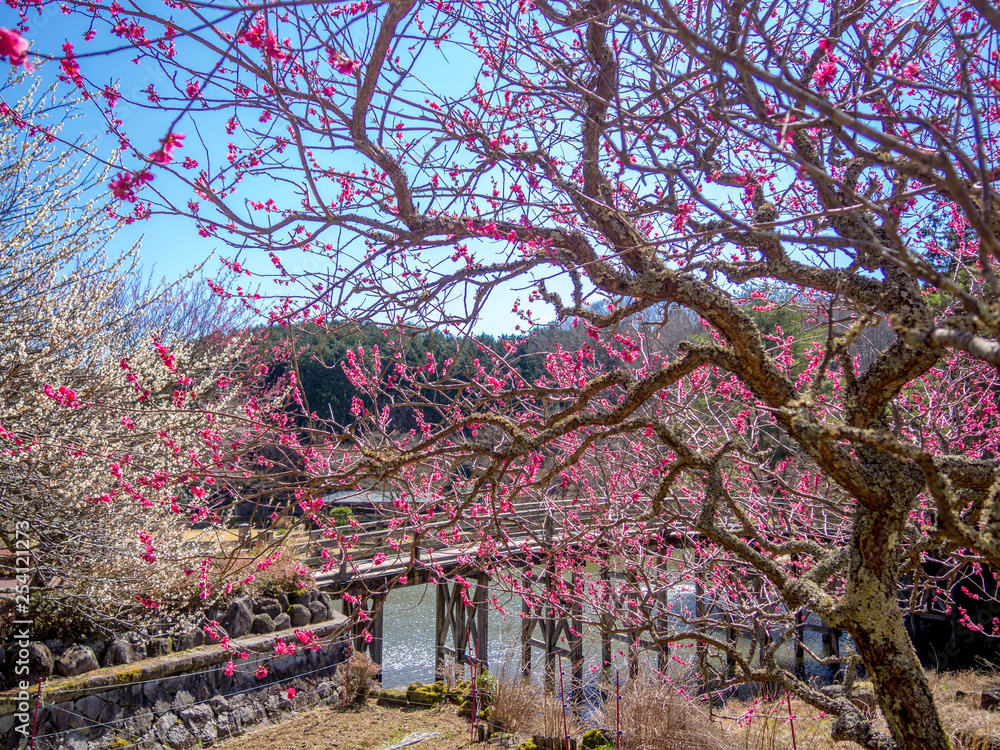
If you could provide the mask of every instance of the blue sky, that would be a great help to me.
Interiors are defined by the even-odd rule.
[[[214,277],[220,270],[219,256],[239,260],[245,267],[263,272],[273,271],[268,259],[260,254],[237,256],[237,251],[213,238],[200,237],[193,221],[184,218],[154,214],[151,218],[124,227],[110,240],[109,249],[115,252],[139,242],[144,275],[173,280],[185,275],[211,255],[203,273]],[[153,82],[159,89],[172,83],[162,71],[144,60],[133,67],[123,53],[107,58],[86,56],[89,46],[82,41],[86,28],[78,17],[62,15],[51,5],[45,7],[41,16],[31,15],[25,37],[31,40],[38,77],[46,84],[54,81],[60,72],[57,61],[45,61],[40,55],[60,55],[62,42],[69,41],[73,43],[86,76],[93,86],[120,81],[126,98],[144,100],[142,89]],[[153,152],[170,125],[169,114],[129,105],[123,100],[115,109],[116,115],[125,122],[130,137],[140,151]],[[111,159],[118,139],[108,132],[107,124],[92,105],[84,103],[80,115],[64,126],[62,136],[70,142],[81,136],[92,141],[92,152],[100,158]],[[512,332],[524,322],[510,311],[516,298],[526,302],[528,291],[496,290],[474,331],[495,334]],[[149,187],[182,204],[190,197],[186,188],[182,193],[167,175],[161,173]],[[455,69],[422,64],[419,74],[431,84],[454,84]],[[315,258],[286,254],[281,257],[291,272],[317,267]],[[205,121],[219,120],[219,128],[203,127],[201,132],[219,132],[224,118],[220,113],[200,112],[195,119],[204,126]],[[189,143],[197,134],[191,118],[184,116],[174,131],[187,133]],[[4,7],[0,12],[0,25],[10,28],[17,26],[17,15]],[[206,142],[212,151],[225,153],[225,140],[214,136]],[[13,103],[20,91],[16,89],[3,92],[2,96]],[[241,146],[239,130],[230,139]],[[265,280],[262,287],[268,288],[272,282]],[[186,152],[182,148],[178,153],[182,159]]]

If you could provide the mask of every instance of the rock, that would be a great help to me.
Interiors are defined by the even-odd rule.
[[[283,593],[279,593],[276,598],[277,598],[280,607],[283,612],[287,610],[290,604],[289,599],[287,595]]]
[[[202,630],[193,626],[182,629],[174,638],[176,651],[185,651],[203,645],[205,636]]]
[[[310,624],[312,615],[309,609],[301,604],[294,604],[289,607],[288,613],[292,627],[300,627]]]
[[[55,668],[58,674],[67,677],[72,677],[100,668],[97,659],[93,651],[88,646],[80,645],[73,645],[66,649],[55,661]]]
[[[76,732],[71,732],[63,738],[60,747],[64,750],[89,750],[90,746],[89,736]]]
[[[103,656],[107,646],[106,642],[102,640],[92,640],[86,644],[93,652],[99,663]]]
[[[983,710],[988,710],[995,711],[1000,710],[1000,688],[989,688],[982,691],[980,705]]]
[[[251,632],[255,634],[266,634],[274,631],[274,624],[272,618],[268,615],[263,613],[254,616],[251,626]]]
[[[291,627],[291,621],[289,615],[285,613],[282,613],[274,619],[274,630],[277,631],[285,630]]]
[[[101,713],[97,721],[103,725],[117,728],[121,722],[123,710],[119,705],[108,700],[105,700]]]
[[[186,708],[194,704],[195,699],[191,692],[182,689],[177,691],[175,695],[172,707],[175,712]]]
[[[125,634],[124,639],[128,641],[132,646],[133,660],[139,660],[145,657],[147,647],[148,637],[140,633],[134,631]]]
[[[22,645],[18,642],[12,642],[5,647],[4,665],[5,675],[11,685],[18,685],[20,681],[26,680],[35,687],[40,679],[47,679],[53,674],[54,660],[50,651],[42,642],[32,642]],[[16,674],[18,669],[23,669],[26,663],[28,668],[27,674]]]
[[[154,717],[151,711],[147,708],[139,708],[124,721],[122,728],[124,733],[129,736],[141,736],[150,730],[153,724]]]
[[[156,715],[161,716],[169,713],[172,708],[174,701],[174,697],[163,688],[157,685],[152,702],[153,711]]]
[[[152,638],[148,641],[146,653],[150,657],[155,657],[170,654],[172,650],[171,641],[170,637],[161,636]]]
[[[243,730],[238,717],[235,713],[225,713],[218,716],[215,723],[218,735],[220,739],[241,734]]]
[[[57,732],[62,732],[70,728],[82,726],[82,722],[76,713],[73,701],[65,701],[49,707],[51,720]]]
[[[218,733],[215,723],[215,717],[210,707],[204,704],[196,704],[185,709],[178,715],[192,733],[203,746],[213,744],[218,738]]]
[[[292,592],[288,595],[288,599],[291,605],[300,604],[306,607],[313,600],[311,591],[303,589],[298,591]]]
[[[330,615],[326,605],[318,601],[313,601],[308,606],[311,616],[311,623],[317,623],[322,622],[330,619]]]
[[[98,720],[104,707],[104,701],[95,695],[88,695],[76,701],[74,710],[78,713],[93,721]]]
[[[205,680],[200,680],[195,688],[196,692],[195,696],[197,702],[201,703],[207,700],[212,696],[212,692]]]
[[[396,708],[407,701],[407,688],[387,688],[376,691],[376,705]]]
[[[197,740],[174,713],[167,713],[157,722],[155,732],[165,746],[179,750],[190,747],[195,744]]]
[[[273,598],[260,598],[255,603],[254,610],[255,614],[263,614],[269,616],[272,620],[284,611],[277,599]]]
[[[232,639],[246,635],[250,630],[253,619],[253,615],[251,611],[244,601],[240,600],[236,600],[230,603],[225,616],[221,624]]]
[[[418,682],[411,683],[406,690],[406,698],[408,702],[429,706],[444,702],[446,695],[446,687],[444,682],[433,682],[435,683],[425,684]]]
[[[104,667],[116,666],[130,663],[134,657],[133,647],[127,640],[121,639],[115,639],[109,643],[104,653],[102,662]]]

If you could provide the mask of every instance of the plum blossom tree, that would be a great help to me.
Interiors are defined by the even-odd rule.
[[[423,534],[458,540],[464,523],[476,527],[471,555],[535,604],[558,608],[583,601],[663,643],[693,639],[732,660],[734,681],[777,681],[838,718],[832,734],[870,748],[949,748],[951,744],[906,630],[900,581],[919,582],[931,558],[953,571],[965,564],[998,564],[996,368],[1000,364],[998,162],[1000,14],[985,0],[960,5],[711,0],[672,3],[524,0],[515,4],[386,2],[237,4],[170,1],[161,12],[133,2],[103,6],[69,0],[61,5],[86,19],[85,36],[36,53],[59,60],[60,76],[101,110],[124,147],[112,188],[132,219],[161,212],[189,218],[199,232],[232,245],[231,267],[268,275],[278,284],[272,317],[288,325],[355,317],[397,327],[468,326],[489,298],[519,287],[532,290],[514,309],[530,324],[540,304],[586,331],[589,344],[549,355],[544,376],[528,383],[502,355],[484,351],[473,381],[456,383],[448,361],[408,367],[395,361],[391,343],[351,354],[345,368],[366,397],[358,399],[352,451],[340,468],[314,478],[333,486],[365,474],[400,485],[396,508]],[[812,689],[774,658],[801,607],[848,633],[873,682],[889,734],[881,734],[850,702]],[[524,578],[501,566],[528,500],[559,513],[564,535],[543,549],[554,570],[578,575],[540,600]],[[679,585],[682,576],[710,576],[715,605],[749,635],[763,621],[779,633],[773,642],[752,639],[760,664],[718,634],[718,620],[654,603]],[[395,434],[386,414],[386,372],[396,394],[408,391],[424,422],[410,435]],[[650,346],[650,334],[671,315],[690,315],[704,330],[676,348]],[[144,142],[115,112],[126,105],[163,113],[162,146]],[[102,84],[98,51],[135,57],[143,83]],[[589,581],[583,563],[609,554],[629,561],[633,581]],[[184,161],[158,157],[184,122],[199,123],[202,141],[184,140]],[[758,315],[782,305],[802,323],[796,337]],[[44,0],[19,2],[25,35]],[[421,394],[446,387],[457,397],[443,409]],[[547,541],[525,522],[532,555]],[[569,511],[555,508],[554,494],[569,497]],[[867,336],[883,343],[859,351]]]
[[[214,341],[203,328],[198,338],[179,337],[164,312],[185,307],[174,286],[136,293],[136,248],[110,259],[103,249],[115,226],[101,201],[88,199],[89,183],[99,177],[77,151],[59,146],[60,128],[43,114],[62,106],[35,91],[0,114],[0,202],[0,318],[4,331],[0,359],[0,538],[11,552],[21,548],[14,537],[30,540],[31,580],[24,579],[39,624],[66,618],[68,631],[85,623],[97,629],[121,629],[215,595],[248,575],[247,567],[219,564],[230,555],[216,529],[232,498],[232,484],[255,475],[256,450],[277,440],[281,430],[267,418],[268,396],[246,372],[247,343],[230,329]],[[192,532],[194,522],[205,530]]]

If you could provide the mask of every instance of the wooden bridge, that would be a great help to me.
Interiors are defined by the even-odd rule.
[[[403,527],[389,531],[383,521],[340,527],[350,546],[343,550],[341,538],[328,538],[323,530],[293,532],[286,542],[311,565],[322,570],[315,576],[318,589],[342,596],[342,612],[351,618],[353,647],[381,664],[384,627],[383,604],[393,587],[436,583],[435,674],[442,674],[448,659],[488,668],[488,637],[489,577],[477,564],[479,549],[471,525],[455,524],[460,540],[451,544],[425,537],[415,537]],[[534,649],[541,652],[546,683],[552,687],[559,657],[568,660],[571,689],[581,687],[584,678],[583,611],[579,602],[562,608],[543,603],[531,605],[522,596],[520,665],[523,675],[531,675]],[[505,538],[505,565],[529,570],[546,557],[544,552],[558,545],[573,545],[573,537],[557,530],[552,507],[540,506],[534,512],[535,529],[524,530],[525,512],[519,508],[518,526]],[[655,651],[658,671],[666,672],[669,655],[665,622],[655,621],[651,641],[639,632],[618,631],[611,613],[600,614],[601,662],[610,666],[615,641],[624,646],[631,675],[639,673],[641,651]],[[798,612],[796,618],[795,658],[804,658],[803,636],[809,630],[821,633],[824,650],[830,655],[839,655],[840,631],[807,622],[806,612]],[[557,574],[550,558],[545,568],[525,587],[539,594],[553,590]],[[753,634],[762,661],[773,636],[764,625]],[[275,543],[272,531],[252,537],[247,529],[241,532],[240,544]],[[707,612],[703,587],[699,579],[694,595],[696,617],[705,618]],[[735,646],[739,632],[732,622],[719,622],[727,640]],[[666,591],[655,594],[656,610],[667,613]],[[600,567],[600,577],[609,583],[618,575],[607,564]],[[333,569],[320,553],[336,549],[340,558]],[[623,576],[633,589],[638,585],[634,575],[627,571]],[[675,546],[683,546],[689,540],[673,539]],[[394,546],[386,543],[390,535],[398,542]]]

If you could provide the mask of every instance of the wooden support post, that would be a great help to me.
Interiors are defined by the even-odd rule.
[[[384,606],[386,595],[382,594],[371,599],[370,620],[369,631],[372,637],[368,645],[368,655],[380,668],[377,678],[381,684],[382,676],[381,666],[383,659],[384,615]]]
[[[451,586],[449,609],[449,618],[455,659],[456,663],[464,663],[468,662],[467,653],[469,634],[467,620],[467,610],[461,597],[460,584],[456,583]]]
[[[542,624],[545,647],[545,670],[544,681],[546,691],[553,691],[555,684],[555,678],[557,655],[556,651],[558,634],[556,624],[558,613],[554,605],[548,603],[544,608],[544,616]],[[554,561],[550,559],[547,563],[544,579],[544,589],[548,598],[553,590],[554,570]]]
[[[488,670],[489,665],[488,646],[488,575],[480,574],[477,578],[476,592],[473,601],[476,630],[475,656],[479,670]]]
[[[794,652],[796,662],[801,664],[804,660],[805,651],[804,646],[806,615],[805,609],[799,609],[795,614],[796,631]]]
[[[445,679],[445,662],[447,653],[446,646],[446,641],[448,624],[447,615],[448,598],[447,583],[439,582],[436,586],[435,652],[435,679]]]
[[[522,676],[529,679],[531,675],[531,649],[530,638],[535,626],[534,614],[533,608],[522,598],[521,642],[521,668]]]
[[[772,642],[770,631],[766,623],[761,624],[757,623],[758,645],[758,659],[759,665],[762,669],[765,664],[765,652]]]
[[[613,616],[607,611],[601,612],[601,647],[602,669],[605,679],[610,679],[611,674],[610,671],[612,657],[611,634],[615,626]],[[607,592],[611,587],[610,573],[606,563],[600,568],[600,576]]]
[[[657,643],[657,670],[663,678],[666,676],[669,668],[669,655],[670,653],[669,644],[665,643]],[[661,637],[666,637],[666,628],[660,630]]]
[[[836,631],[828,625],[824,624],[821,631],[821,642],[826,656],[839,656],[839,631]]]
[[[640,634],[632,630],[630,634],[631,641],[629,645],[628,657],[630,678],[634,679],[638,676],[640,669]],[[626,577],[629,591],[635,592],[637,585],[637,579],[633,570],[630,567],[626,573]]]
[[[666,676],[669,665],[669,645],[666,641],[668,634],[668,610],[669,604],[666,590],[661,590],[656,593],[657,612],[654,618],[654,639],[657,651],[657,670],[660,674],[661,678]],[[657,558],[656,570],[661,570],[665,559],[661,553]]]
[[[731,610],[726,612],[726,637],[727,643],[730,649],[736,649],[738,645],[738,632],[735,626],[733,614]],[[735,672],[735,658],[731,653],[727,653],[726,661],[727,665],[727,672],[732,676]]]
[[[571,605],[570,630],[568,634],[570,657],[570,661],[572,668],[571,691],[578,699],[582,693],[584,670],[584,657],[582,632],[583,626],[582,617],[583,619],[582,605],[575,600]],[[572,590],[577,591],[577,576],[574,572]]]
[[[695,574],[695,614],[697,619],[702,620],[706,617],[705,597],[704,586],[700,572]],[[696,647],[696,653],[700,664],[702,664],[707,654],[707,647],[703,642],[699,641]]]
[[[457,664],[469,661],[471,656],[476,660],[480,668],[488,669],[488,576],[479,573],[476,585],[471,590],[470,604],[463,599],[463,586],[459,583],[451,584],[444,582],[438,584],[436,590],[435,659],[435,674],[443,677],[446,657],[452,654]],[[452,646],[448,645],[450,633]],[[468,654],[469,649],[474,649],[474,653]],[[530,645],[528,657],[530,661]]]

